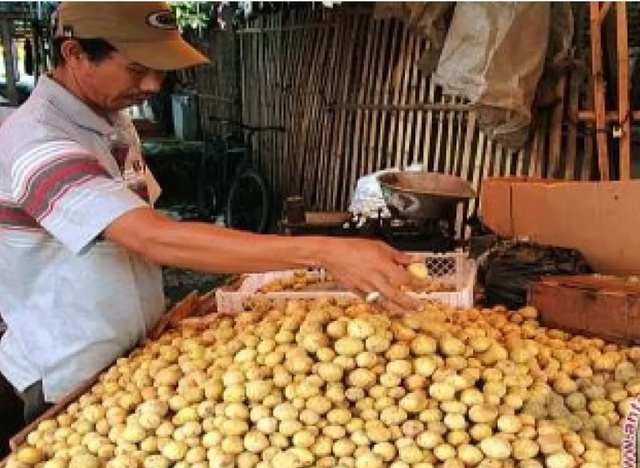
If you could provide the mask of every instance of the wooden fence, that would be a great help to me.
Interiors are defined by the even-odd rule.
[[[571,78],[562,81],[558,88],[561,99],[537,115],[538,129],[526,148],[518,152],[511,152],[489,140],[478,128],[476,115],[455,98],[447,97],[417,70],[416,64],[426,44],[396,20],[374,20],[370,11],[351,5],[345,5],[332,11],[321,7],[284,11],[257,19],[235,35],[224,31],[214,31],[206,44],[215,65],[197,70],[196,84],[206,98],[201,109],[203,125],[213,131],[207,122],[207,114],[228,115],[253,125],[284,125],[287,133],[262,133],[256,139],[257,161],[268,177],[278,199],[295,194],[301,194],[310,210],[346,210],[358,177],[385,168],[421,164],[429,170],[457,175],[471,181],[476,191],[481,190],[481,181],[488,176],[522,175],[586,179],[592,176],[592,161],[583,159],[582,127],[565,119],[571,101],[562,88],[576,81]],[[460,210],[459,221],[475,213],[478,203],[474,200]],[[239,73],[240,87],[230,85],[232,71]],[[577,111],[577,97],[571,103]]]

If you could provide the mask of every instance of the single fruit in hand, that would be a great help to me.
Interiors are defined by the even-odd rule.
[[[427,266],[423,263],[419,262],[415,262],[408,265],[408,270],[411,274],[417,278],[425,280],[429,278],[429,272]]]

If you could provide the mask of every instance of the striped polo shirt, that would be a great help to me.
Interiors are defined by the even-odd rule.
[[[0,372],[20,391],[42,379],[46,401],[54,402],[135,346],[163,313],[164,301],[160,267],[100,237],[101,233],[114,220],[131,210],[149,205],[149,185],[153,180],[142,159],[139,140],[131,122],[123,113],[113,114],[108,122],[49,77],[42,76],[30,98],[0,126],[0,313],[8,328],[0,342]]]

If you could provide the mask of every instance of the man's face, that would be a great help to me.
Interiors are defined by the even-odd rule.
[[[75,68],[75,78],[84,98],[91,102],[93,106],[107,112],[119,111],[130,106],[140,104],[159,91],[164,77],[164,72],[153,70],[130,60],[120,52],[115,51],[99,63],[92,63],[85,56],[81,65]]]

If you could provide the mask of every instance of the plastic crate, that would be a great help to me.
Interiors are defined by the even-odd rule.
[[[451,292],[409,293],[414,297],[426,301],[439,301],[456,308],[472,308],[474,301],[474,290],[477,267],[475,261],[467,258],[466,254],[461,252],[441,253],[415,252],[410,254],[417,260],[425,262],[432,277],[441,282],[451,284],[456,290]],[[259,292],[260,288],[274,280],[293,276],[298,270],[286,270],[246,275],[238,287],[234,288],[227,287],[219,288],[216,292],[216,303],[218,311],[228,313],[244,310],[249,300],[259,297],[265,299],[279,301],[298,299],[304,299],[308,300],[325,298],[348,299],[358,299],[358,296],[350,292],[330,290],[268,292],[264,293]]]

